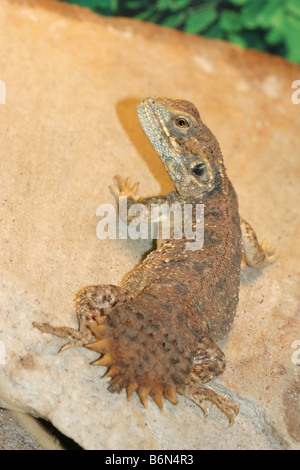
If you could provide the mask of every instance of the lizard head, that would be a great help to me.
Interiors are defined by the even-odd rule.
[[[206,193],[210,192],[220,185],[225,175],[225,170],[219,145],[215,137],[202,121],[196,107],[190,102],[183,100],[176,100],[165,98],[146,98],[138,104],[137,111],[140,123],[146,135],[154,147],[172,180],[176,191],[183,196],[202,196]]]

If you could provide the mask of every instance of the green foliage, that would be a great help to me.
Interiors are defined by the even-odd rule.
[[[103,15],[133,17],[141,20],[158,23],[167,27],[176,28],[189,33],[200,34],[212,38],[218,38],[227,40],[245,47],[251,47],[282,55],[292,62],[300,63],[300,0],[152,0],[68,0],[69,2],[88,7]]]
[[[198,7],[193,10],[193,14],[188,16],[183,27],[184,31],[191,33],[195,33],[195,34],[204,32],[207,28],[209,26],[215,21],[218,15],[215,5],[212,3],[210,4],[204,4]]]

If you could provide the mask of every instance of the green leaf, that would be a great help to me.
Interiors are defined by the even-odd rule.
[[[239,31],[242,27],[242,23],[240,15],[236,12],[231,10],[223,10],[221,13],[221,17],[219,23],[220,26],[223,31],[231,33]]]
[[[286,0],[286,7],[288,11],[296,15],[300,16],[300,4],[299,0]]]
[[[192,3],[192,0],[171,0],[170,7],[171,10],[174,11],[179,10],[188,6]]]
[[[101,12],[105,11],[105,14],[110,14],[112,15],[116,13],[119,7],[118,2],[118,0],[91,0],[85,1],[87,0],[77,0],[74,2],[73,0],[73,3],[79,4],[83,6],[88,7],[94,10],[103,11]]]
[[[259,32],[257,31],[250,31],[245,30],[240,33],[242,37],[243,37],[247,44],[247,47],[254,48],[260,50],[267,50],[267,46],[263,38]]]
[[[129,9],[130,10],[139,10],[140,6],[140,0],[129,0],[125,2],[125,7]]]
[[[283,42],[284,37],[281,29],[273,29],[267,33],[265,37],[267,43],[271,46],[275,46]]]
[[[157,0],[155,6],[156,9],[159,10],[169,10],[171,8],[172,0]]]
[[[210,25],[211,25],[218,15],[217,11],[214,5],[206,4],[197,8],[190,12],[184,27],[184,31],[190,33],[194,33],[194,34],[202,32]]]
[[[191,4],[192,0],[156,0],[155,6],[155,10],[156,9],[163,11],[165,10],[174,11],[179,10],[186,7]]]
[[[247,42],[241,35],[237,34],[229,34],[226,39],[230,42],[231,42],[240,46],[244,48],[247,48]]]
[[[287,59],[300,64],[300,49],[299,45],[300,41],[300,20],[287,15],[285,19],[285,27],[284,32],[286,41],[287,51]]]
[[[161,23],[160,18],[161,20],[161,12],[155,12],[155,11],[149,16],[150,17],[146,20],[152,23],[156,23],[160,24]]]
[[[248,0],[229,0],[231,4],[239,6],[241,6],[246,4],[250,1]]]
[[[151,8],[148,10],[142,11],[142,12],[135,15],[134,18],[145,21],[149,21],[149,19],[151,16],[153,12],[153,9]]]
[[[249,29],[256,29],[258,25],[258,20],[257,18],[263,6],[261,0],[253,0],[243,7],[241,11],[241,18],[244,26]]]
[[[78,5],[93,9],[97,8],[112,9],[115,5],[114,6],[115,1],[113,0],[69,0],[69,2],[67,3],[74,4],[78,4]]]
[[[280,5],[274,1],[270,1],[263,6],[257,17],[257,23],[260,27],[264,28],[279,27],[283,22],[285,13],[284,9],[284,5]]]
[[[207,37],[210,38],[223,39],[224,37],[223,31],[221,29],[219,25],[220,24],[214,24],[206,30],[204,34],[206,38]]]
[[[186,16],[186,12],[185,11],[182,11],[172,14],[165,19],[163,20],[162,24],[167,27],[176,28],[178,28],[184,21]]]

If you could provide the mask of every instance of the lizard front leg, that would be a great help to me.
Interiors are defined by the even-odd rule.
[[[196,403],[203,410],[205,418],[208,414],[209,410],[205,402],[206,401],[210,401],[216,406],[228,417],[230,426],[233,423],[235,418],[239,411],[239,406],[226,398],[216,393],[212,390],[207,388],[203,388],[202,385],[216,377],[222,373],[225,367],[225,356],[216,343],[209,338],[203,338],[200,343],[196,354],[194,358],[194,365],[189,378],[189,383],[183,387],[183,389],[177,391]]]
[[[150,222],[152,213],[151,208],[152,205],[157,205],[162,204],[169,200],[167,196],[163,195],[155,196],[142,199],[137,194],[138,182],[131,186],[131,180],[129,177],[124,179],[119,175],[114,176],[114,181],[115,185],[110,187],[118,203],[119,203],[119,197],[127,197],[127,211],[133,204],[139,204],[143,206],[145,210],[137,216],[127,216],[126,218],[127,223],[131,223],[135,219],[137,219],[137,223],[146,222]],[[120,215],[123,220],[125,219],[120,211]]]
[[[240,222],[242,234],[242,242],[245,260],[247,265],[255,268],[262,267],[268,264],[273,262],[275,259],[274,253],[275,249],[271,247],[268,247],[265,241],[259,243],[256,236],[255,232],[248,222],[241,218]]]
[[[67,327],[56,327],[46,323],[33,322],[33,326],[37,328],[42,332],[71,340],[70,342],[63,346],[60,351],[64,350],[70,347],[80,347],[92,342],[95,338],[91,328],[104,322],[109,311],[102,310],[114,307],[118,303],[124,302],[132,297],[126,290],[118,286],[110,285],[97,285],[93,286],[88,286],[80,290],[75,297],[75,308],[78,320],[78,330]]]
[[[112,192],[115,197],[118,204],[119,204],[119,197],[127,197],[127,209],[133,204],[137,203],[140,198],[137,194],[137,190],[140,182],[136,182],[132,187],[131,184],[131,179],[132,178],[128,177],[124,179],[119,175],[114,175],[114,186],[109,186]]]
[[[156,226],[151,234],[156,233],[155,237],[157,248],[161,246],[164,241],[161,236],[161,221],[159,212],[155,214],[152,210],[153,207],[157,207],[165,204],[173,197],[173,192],[166,195],[155,196],[142,199],[138,197],[137,192],[138,183],[131,185],[131,179],[129,178],[124,179],[117,174],[114,178],[115,186],[111,187],[111,189],[118,203],[119,201],[119,197],[127,197],[127,203],[126,207],[127,212],[133,204],[139,204],[139,215],[135,216],[125,215],[119,206],[119,211],[121,219],[129,224],[147,223]],[[146,286],[156,278],[155,263],[153,265],[153,269],[144,269],[144,262],[142,262],[137,266],[124,277],[122,281],[122,285],[131,292],[137,295]],[[165,221],[166,225],[172,221],[169,218],[169,222]]]

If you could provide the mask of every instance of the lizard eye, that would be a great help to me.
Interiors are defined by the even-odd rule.
[[[206,168],[204,163],[200,163],[196,165],[192,170],[195,175],[200,176],[200,177],[204,175],[205,171]]]
[[[175,125],[179,128],[185,128],[189,127],[189,123],[188,120],[182,117],[179,117],[175,119]]]

